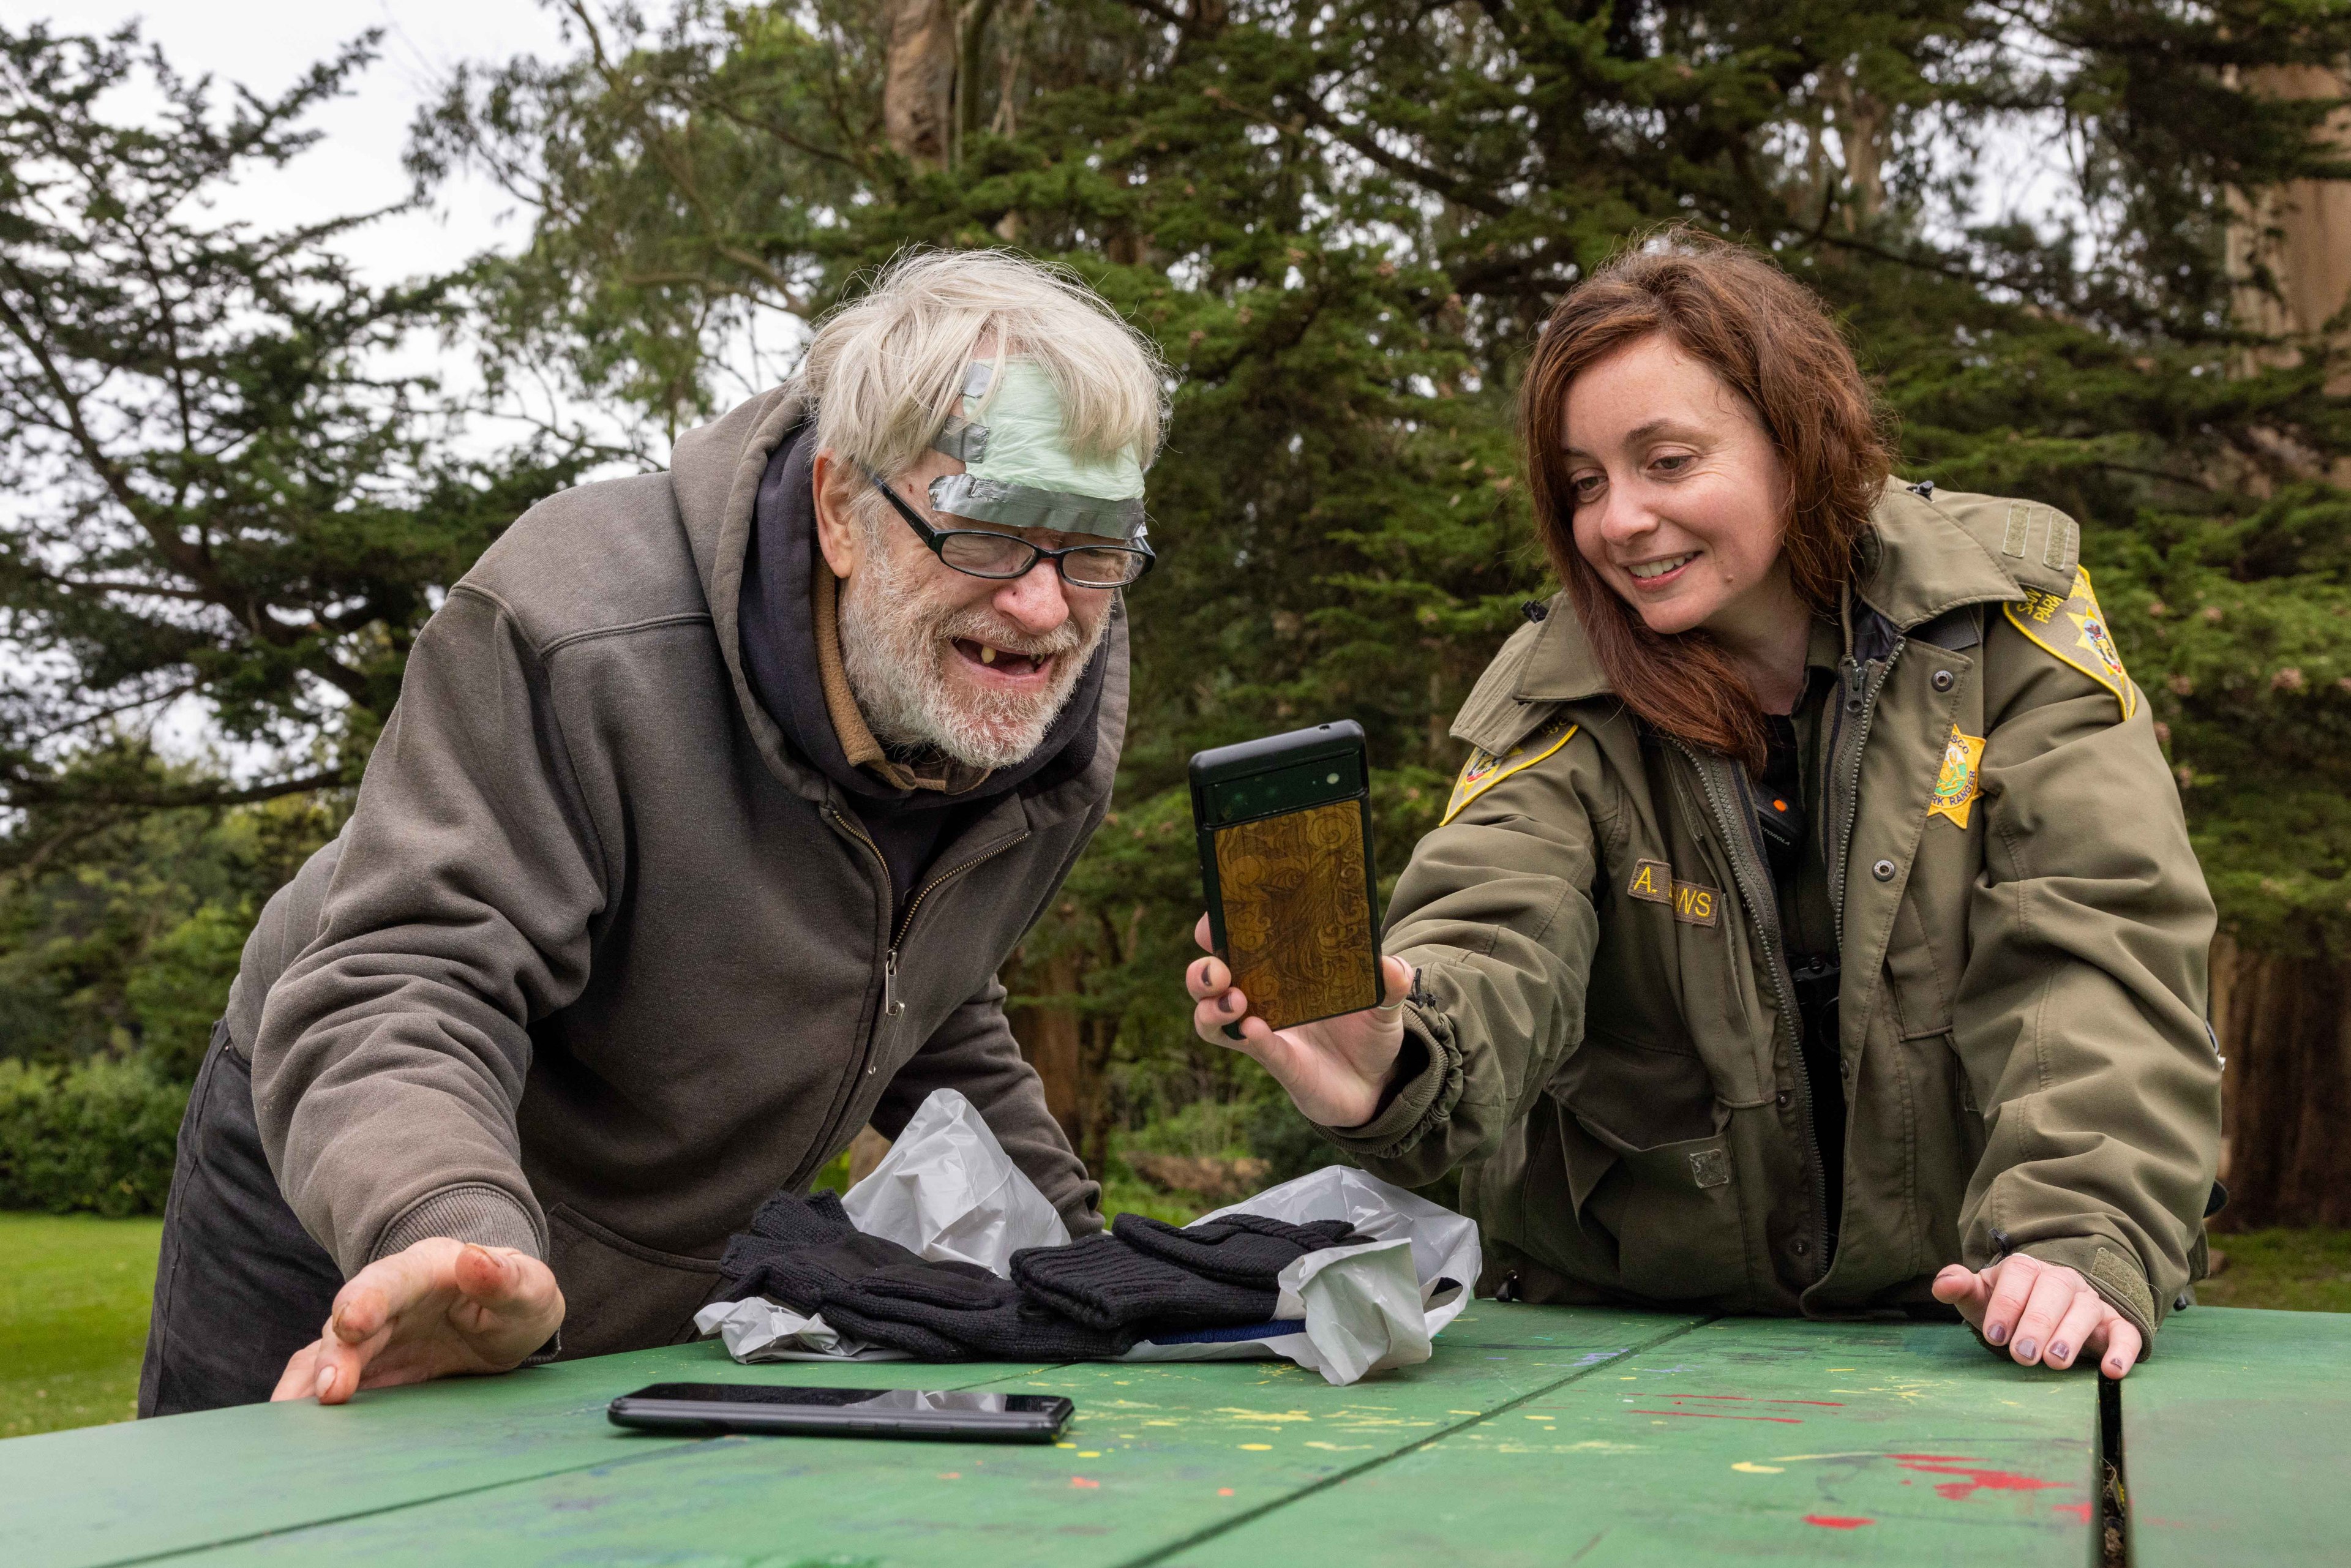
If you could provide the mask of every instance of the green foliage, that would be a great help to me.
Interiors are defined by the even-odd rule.
[[[245,938],[266,900],[339,827],[348,801],[336,797],[286,797],[252,805],[165,810],[135,816],[49,805],[27,812],[15,832],[0,838],[0,1056],[61,1064],[103,1056],[141,1061],[162,1082],[184,1083],[193,1078],[235,974]],[[117,742],[94,765],[160,791],[203,787],[208,777],[197,768],[164,766],[133,742]],[[69,789],[77,781],[70,769],[61,776]]]
[[[0,1209],[37,1209],[60,1214],[84,1211],[114,1218],[162,1212],[172,1173],[178,1129],[189,1098],[187,1085],[162,1081],[142,1064],[96,1059],[61,1069],[0,1058]]]
[[[361,281],[346,256],[370,217],[329,215],[277,233],[217,216],[221,197],[249,172],[286,165],[316,140],[301,121],[346,86],[369,55],[364,42],[316,68],[279,97],[214,103],[210,78],[182,78],[130,28],[106,38],[60,36],[38,25],[0,31],[0,478],[14,497],[0,539],[0,805],[105,804],[130,810],[234,801],[352,783],[397,691],[407,647],[444,590],[527,504],[576,476],[596,452],[559,434],[475,458],[455,443],[461,407],[430,378],[388,372],[387,361],[457,326],[445,281],[378,287]],[[261,765],[245,783],[99,768],[110,726],[192,697]],[[143,91],[156,111],[131,115],[128,100]]]
[[[2345,52],[2351,13],[2257,0],[2182,10],[2063,0],[1936,0],[1895,9],[1740,0],[1306,5],[1292,0],[1094,0],[966,10],[954,137],[942,167],[889,146],[876,11],[684,1],[653,31],[625,9],[580,11],[580,54],[470,74],[422,133],[419,170],[488,169],[534,210],[531,247],[475,272],[510,353],[582,394],[630,398],[649,424],[674,429],[782,363],[743,357],[747,326],[824,309],[901,245],[1014,245],[1076,269],[1156,340],[1179,375],[1171,442],[1150,483],[1162,568],[1133,594],[1137,684],[1117,808],[1025,953],[1016,990],[1078,1014],[1123,1124],[1256,1100],[1258,1079],[1193,1040],[1179,988],[1197,897],[1180,770],[1192,749],[1343,715],[1365,724],[1381,784],[1383,868],[1397,870],[1461,758],[1448,720],[1527,598],[1549,591],[1517,478],[1510,394],[1520,357],[1558,293],[1633,234],[1677,220],[1761,245],[1843,314],[1903,425],[1907,476],[2049,500],[2077,516],[2127,655],[2160,709],[2195,829],[2231,919],[2264,942],[2325,941],[2346,915],[2351,655],[2338,618],[2343,494],[2317,477],[2351,438],[2326,350],[2283,353],[2240,329],[2225,252],[2231,193],[2345,172],[2309,133],[2327,110],[2243,90],[2247,71]],[[1989,209],[1974,150],[2001,141],[2059,145],[2073,184],[2050,222]]]

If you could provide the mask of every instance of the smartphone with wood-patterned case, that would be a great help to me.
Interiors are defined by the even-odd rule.
[[[1377,1005],[1381,985],[1367,762],[1362,728],[1350,720],[1197,753],[1189,765],[1192,800],[1213,946],[1228,966],[1253,1014],[1278,1030]]]

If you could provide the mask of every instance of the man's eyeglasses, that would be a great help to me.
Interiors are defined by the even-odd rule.
[[[966,574],[996,580],[1022,577],[1042,561],[1050,559],[1064,581],[1071,586],[1093,589],[1116,589],[1135,583],[1155,562],[1155,554],[1139,536],[1133,546],[1083,545],[1045,549],[1015,535],[985,529],[940,529],[932,525],[873,470],[865,469],[866,476],[929,549],[946,565]]]

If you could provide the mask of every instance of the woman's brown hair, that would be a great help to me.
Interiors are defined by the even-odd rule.
[[[1574,542],[1563,433],[1568,389],[1576,376],[1619,348],[1657,333],[1708,366],[1748,402],[1786,469],[1791,503],[1782,546],[1798,594],[1818,612],[1833,612],[1853,569],[1853,553],[1893,463],[1887,423],[1836,325],[1818,298],[1760,255],[1678,225],[1634,242],[1563,298],[1547,320],[1523,380],[1520,412],[1536,524],[1593,648],[1615,691],[1637,716],[1669,736],[1737,758],[1757,772],[1764,766],[1768,736],[1761,708],[1723,648],[1703,630],[1667,635],[1653,632],[1583,558]]]

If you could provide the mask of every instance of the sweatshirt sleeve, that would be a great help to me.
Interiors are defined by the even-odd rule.
[[[1984,1115],[1988,1142],[1959,1216],[1964,1260],[1980,1269],[2010,1248],[2076,1269],[2150,1335],[2172,1298],[2191,1280],[2190,1256],[2219,1156],[2220,1068],[2205,1027],[2207,961],[2216,917],[2144,699],[2125,717],[2116,695],[2053,658],[2026,654],[2008,692],[1986,692],[1993,723],[1982,754],[1983,799],[1990,813],[1984,876],[1972,895],[1969,956],[1954,1006],[1954,1040]]]
[[[1005,987],[994,980],[952,1012],[886,1089],[872,1119],[876,1130],[894,1140],[929,1093],[943,1087],[956,1090],[974,1106],[1014,1161],[1061,1214],[1073,1238],[1100,1230],[1099,1186],[1090,1176],[1046,1105],[1041,1080],[1021,1054],[1005,1014]]]
[[[1584,993],[1599,925],[1591,891],[1598,866],[1590,802],[1600,785],[1592,746],[1571,739],[1531,765],[1496,778],[1418,843],[1393,896],[1382,946],[1416,967],[1420,982],[1406,1007],[1407,1035],[1399,1082],[1378,1114],[1363,1126],[1321,1131],[1375,1174],[1405,1186],[1426,1185],[1464,1162],[1488,1155],[1583,1037]]]
[[[606,903],[608,871],[574,777],[538,654],[508,611],[487,593],[461,583],[418,638],[406,668],[401,699],[371,756],[321,910],[319,933],[269,991],[253,1045],[256,1109],[266,1152],[291,1207],[347,1273],[426,1236],[446,1235],[546,1253],[546,1221],[520,1169],[516,1115],[530,1059],[529,1022],[566,1006],[586,985],[590,921]]]

